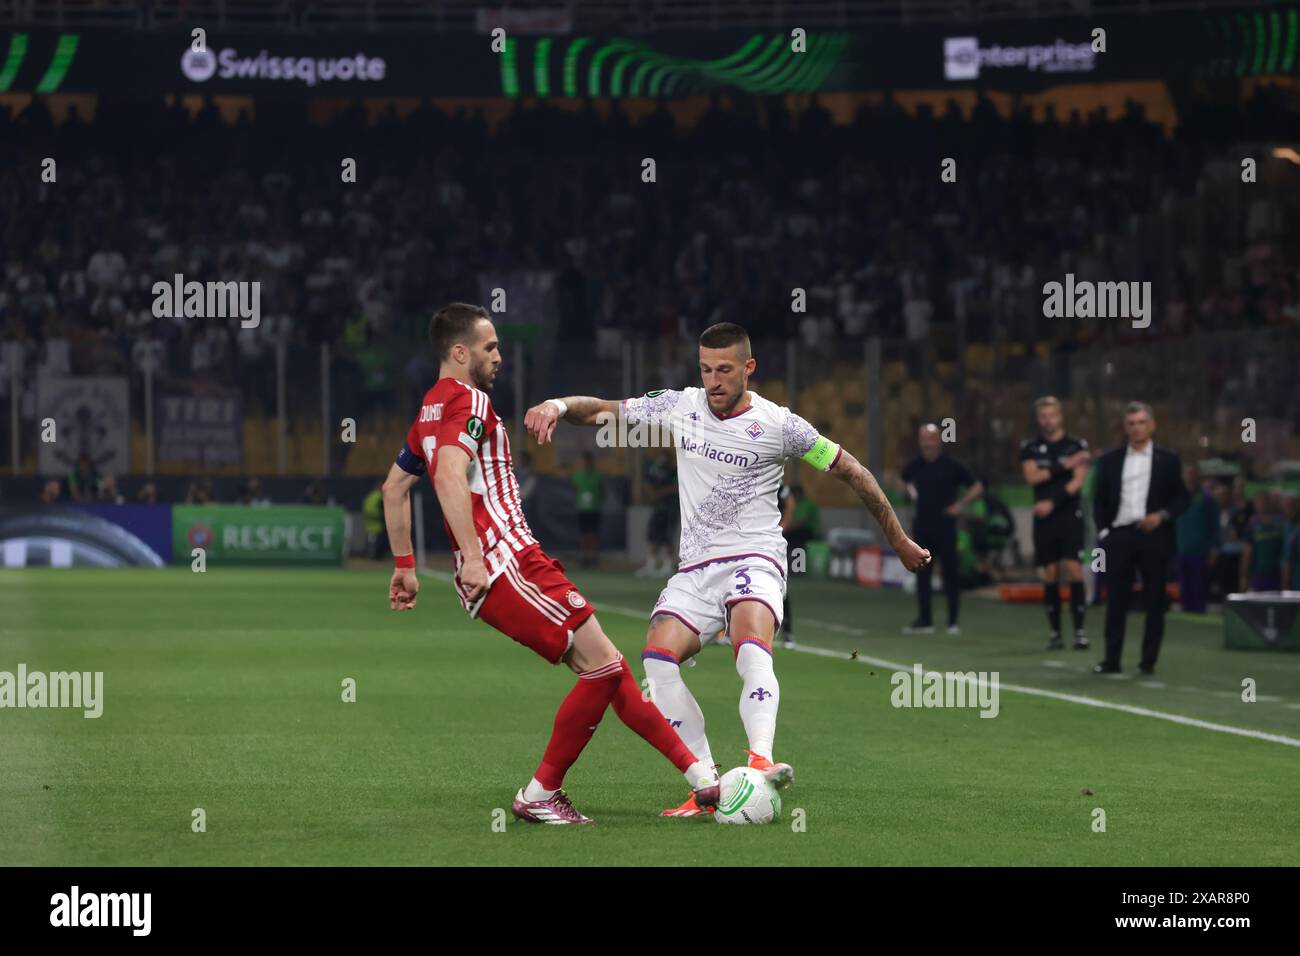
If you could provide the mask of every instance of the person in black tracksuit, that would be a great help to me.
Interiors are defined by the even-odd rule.
[[[1044,596],[1050,627],[1048,650],[1062,650],[1060,584],[1063,579],[1069,583],[1075,649],[1082,650],[1090,646],[1083,627],[1086,605],[1080,559],[1084,541],[1084,521],[1079,494],[1086,477],[1090,454],[1086,440],[1067,435],[1062,426],[1063,419],[1061,403],[1055,397],[1047,396],[1035,401],[1040,434],[1022,443],[1020,457],[1025,480],[1034,488],[1033,527],[1035,562],[1043,572]]]
[[[918,431],[918,438],[921,454],[908,463],[900,475],[916,503],[913,538],[920,546],[927,549],[942,566],[944,587],[948,610],[948,634],[959,634],[958,622],[960,585],[956,546],[957,516],[964,507],[983,493],[984,487],[965,464],[943,453],[940,430],[933,424],[926,424]],[[908,633],[932,633],[931,582],[933,567],[932,561],[917,573],[918,618],[903,632]],[[962,486],[968,489],[959,500],[958,492]]]

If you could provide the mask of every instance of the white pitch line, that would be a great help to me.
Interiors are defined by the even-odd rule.
[[[1300,739],[1217,723],[1126,704],[1115,703],[1094,698],[1020,685],[999,683],[1000,689],[1035,696],[1167,721],[1184,726],[1193,727],[1300,748]],[[859,654],[853,661],[899,671],[912,672],[914,666]],[[843,660],[849,659],[845,652],[797,644],[787,649],[818,656]],[[648,621],[648,613],[601,603],[600,609]],[[811,625],[820,626],[818,622],[805,618]]]
[[[1000,683],[999,689],[1035,696],[1168,721],[1176,724],[1204,729],[1296,747],[1300,747],[1300,739],[1243,728],[1235,727],[1131,705],[1116,703],[1083,696],[1014,684]],[[859,654],[856,661],[890,669],[911,672],[913,666],[864,656]],[[830,658],[846,659],[844,651],[834,651],[797,644],[788,649]]]
[[[855,635],[863,635],[867,633],[864,629],[830,623],[816,622],[809,619],[809,622],[821,629],[830,631]]]
[[[1088,697],[1021,685],[999,683],[999,689],[1166,721],[1180,725],[1203,729],[1300,748],[1300,739],[1217,723],[1125,704],[1106,701]],[[799,644],[784,649],[833,659],[848,660],[845,652]],[[914,666],[859,654],[854,660],[859,663],[868,664],[897,671],[912,672]],[[636,610],[602,603],[599,609],[649,622],[649,615],[643,610]],[[432,576],[451,581],[453,576],[444,572],[421,569]],[[837,624],[836,628],[856,633],[866,633],[859,630]],[[805,618],[811,625],[824,627],[825,623]]]

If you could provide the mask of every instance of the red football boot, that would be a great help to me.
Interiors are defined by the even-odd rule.
[[[594,822],[574,808],[566,793],[561,789],[556,791],[549,799],[538,801],[525,801],[522,788],[517,794],[512,806],[512,814],[523,822],[554,825],[586,825]]]

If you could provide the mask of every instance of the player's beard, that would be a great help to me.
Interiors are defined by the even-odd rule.
[[[730,415],[736,411],[746,392],[746,388],[743,385],[738,394],[727,393],[719,396],[709,396],[711,406],[716,414]],[[712,402],[715,400],[723,402],[723,407],[719,408],[713,407]]]
[[[474,385],[482,391],[491,391],[493,387],[493,375],[494,367],[493,363],[486,361],[472,365],[470,372]]]

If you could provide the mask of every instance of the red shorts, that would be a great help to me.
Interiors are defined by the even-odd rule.
[[[477,617],[553,664],[558,664],[571,645],[574,632],[594,613],[594,609],[567,577],[560,562],[546,554],[539,546],[531,546],[515,555],[515,561],[496,577],[478,610]]]

